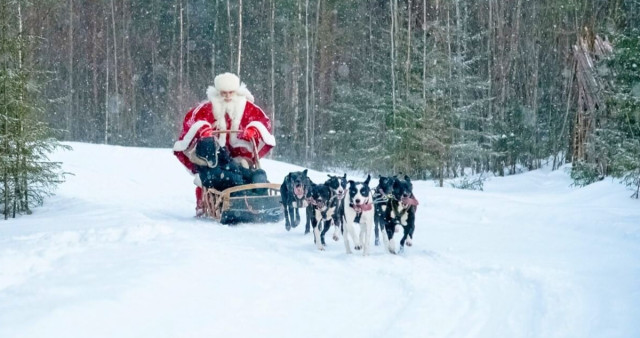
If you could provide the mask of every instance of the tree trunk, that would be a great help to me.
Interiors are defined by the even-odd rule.
[[[315,137],[316,123],[316,107],[317,109],[315,94],[316,90],[315,79],[315,59],[318,43],[318,35],[320,25],[319,21],[320,17],[321,5],[321,0],[318,0],[316,8],[315,29],[312,41],[311,64],[311,68],[310,79],[311,83],[310,94],[310,109],[311,113],[310,122],[311,137],[310,142],[310,150],[312,154],[316,154],[316,141]]]
[[[16,165],[18,169],[16,173],[16,179],[15,183],[16,187],[16,196],[13,198],[18,202],[20,211],[26,211],[30,213],[28,206],[28,170],[26,164],[26,152],[21,150],[25,149],[26,145],[26,137],[24,129],[25,117],[24,115],[20,117],[19,126],[19,131],[17,143],[18,145],[18,150],[16,154]],[[18,0],[17,4],[18,22],[18,35],[20,38],[18,48],[18,68],[22,74],[23,70],[23,57],[24,39],[22,11],[21,3]],[[21,86],[21,91],[19,95],[20,106],[24,107],[25,90],[26,86]],[[15,216],[16,208],[14,208],[14,218]]]
[[[271,86],[271,110],[270,114],[271,116],[272,130],[272,134],[276,137],[276,130],[277,124],[275,118],[275,67],[276,69],[275,60],[275,0],[270,0],[271,6],[270,34],[271,46],[270,50],[271,64],[270,82]]]
[[[412,17],[412,4],[411,0],[408,0],[408,9],[407,32],[407,52],[405,66],[405,96],[408,100],[410,89],[410,82],[411,60],[411,44],[412,38],[411,40]]]
[[[112,109],[115,114],[119,108],[119,96],[118,75],[119,77],[118,68],[117,41],[116,28],[115,13],[115,9],[114,0],[111,0],[112,27],[113,35],[113,45],[114,67],[114,94],[115,98],[113,102],[114,107]]]
[[[105,66],[105,85],[104,118],[104,144],[109,144],[109,137],[108,139],[109,133],[109,88],[110,80],[109,82],[110,69],[108,60],[109,58],[109,34],[105,32],[105,45],[106,43],[105,52],[106,57]],[[106,30],[108,31],[108,27]]]
[[[450,107],[453,113],[453,96],[452,91],[453,77],[452,52],[451,37],[450,8],[450,4],[447,4],[447,37],[448,59],[449,82],[448,89],[448,96],[451,107]]]
[[[305,65],[305,132],[304,130],[305,138],[305,161],[306,165],[309,165],[309,152],[310,148],[309,141],[310,137],[309,136],[310,131],[309,118],[309,75],[310,60],[309,47],[309,40],[308,17],[308,12],[309,0],[305,0],[305,50],[306,54]]]
[[[427,9],[426,0],[423,0],[423,20],[422,24],[423,34],[423,59],[422,94],[422,98],[425,105],[426,103],[426,86],[427,80],[426,82],[427,64],[427,51],[426,47],[427,43]]]
[[[0,4],[0,55],[5,55],[8,43],[7,24],[8,15],[7,12],[7,2],[3,0]],[[0,163],[2,167],[3,199],[3,210],[4,220],[8,219],[9,213],[10,198],[9,193],[10,189],[9,184],[9,165],[5,160]],[[9,107],[7,103],[8,101],[7,78],[0,79],[0,84],[3,88],[0,92],[3,96],[2,101],[3,105],[0,105],[3,109],[1,116],[4,120],[4,135],[9,135]],[[2,137],[2,149],[0,149],[3,153],[2,156],[8,156],[5,151],[8,153],[9,147],[9,137]],[[6,72],[8,71],[8,58],[2,57],[0,61],[2,65],[2,70]]]
[[[395,22],[396,14],[394,6],[394,0],[390,0],[390,7],[391,25],[390,30],[391,52],[391,65],[392,99],[392,129],[396,128],[395,127],[396,101],[395,88]]]
[[[99,40],[96,38],[98,34],[98,30],[96,21],[92,21],[92,33],[93,41],[92,39],[91,58],[91,67],[92,85],[93,101],[92,118],[97,117],[99,110],[100,105],[99,96],[99,83],[98,60],[98,46]],[[95,135],[92,139],[93,142],[97,141],[99,135]],[[95,128],[99,130],[99,125],[96,124]]]
[[[463,62],[462,47],[463,43],[463,39],[461,39],[463,29],[462,28],[462,21],[460,11],[460,0],[455,0],[456,29],[456,58],[457,60],[455,65],[457,69],[455,73],[457,77],[456,81],[456,85],[458,94],[458,102],[456,106],[460,107],[464,104],[463,97],[463,90],[464,92],[463,83],[463,66],[461,65]],[[458,126],[460,130],[465,130],[465,120],[464,116],[461,116]]]
[[[216,74],[216,55],[217,49],[216,51],[217,30],[217,26],[218,26],[217,22],[218,12],[217,14],[218,4],[218,0],[215,0],[214,5],[214,9],[215,9],[214,13],[213,24],[213,35],[211,39],[211,70],[210,75],[211,73],[211,79],[215,78]]]
[[[237,66],[237,75],[240,76],[241,67],[242,45],[242,10],[243,12],[242,4],[242,0],[239,0],[238,17],[238,45]]]
[[[489,3],[488,10],[489,17],[488,22],[487,47],[487,78],[488,84],[487,95],[488,101],[487,99],[488,112],[486,117],[488,121],[493,121],[493,100],[491,99],[493,95],[492,91],[493,85],[493,70],[492,61],[494,57],[493,52],[492,44],[493,38],[493,6],[492,4],[494,0],[488,0]]]
[[[73,15],[74,11],[73,6],[73,0],[69,0],[69,30],[68,37],[69,41],[68,68],[68,104],[66,116],[66,128],[67,134],[70,139],[74,139],[75,135],[72,131],[73,113],[74,85],[73,81],[74,69],[74,34]]]
[[[229,68],[230,70],[234,68],[233,65],[234,56],[233,53],[234,48],[233,43],[233,39],[232,26],[233,28],[231,17],[230,0],[227,0],[226,4],[227,14],[227,21],[228,27],[227,27],[229,38]]]
[[[183,76],[184,72],[183,70],[184,64],[184,27],[183,16],[184,10],[182,0],[180,0],[179,15],[179,56],[178,85],[178,109],[182,112],[184,109],[184,80]]]
[[[292,83],[291,104],[293,111],[292,131],[293,135],[293,143],[295,148],[299,150],[300,144],[300,135],[298,121],[300,113],[299,110],[299,79],[301,71],[299,45],[300,39],[299,34],[299,30],[294,28],[294,34],[292,34],[292,43],[294,51],[293,59]],[[298,2],[297,20],[295,27],[297,28],[301,23],[302,19],[300,2]],[[297,154],[299,157],[302,153],[298,151]]]
[[[532,108],[533,112],[534,134],[533,145],[534,159],[531,160],[536,162],[533,169],[541,168],[540,157],[540,151],[538,150],[539,136],[540,133],[538,123],[538,102],[539,60],[540,60],[539,51],[538,34],[539,30],[536,29],[535,38],[533,42],[534,67],[533,74],[533,87]],[[537,3],[533,1],[533,22],[537,22],[538,17],[537,14]]]

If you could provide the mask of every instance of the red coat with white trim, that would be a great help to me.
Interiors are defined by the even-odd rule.
[[[182,131],[178,140],[173,146],[174,153],[183,165],[193,173],[196,173],[196,168],[187,155],[193,149],[200,138],[212,135],[211,131],[222,130],[240,130],[240,133],[222,133],[213,135],[221,146],[226,146],[233,158],[243,158],[251,163],[253,159],[253,147],[251,141],[244,132],[247,128],[252,127],[257,130],[256,143],[259,157],[266,155],[275,144],[275,138],[271,133],[272,128],[270,120],[260,107],[252,103],[253,97],[243,84],[231,103],[224,102],[214,87],[209,87],[207,93],[209,100],[190,110],[184,118]]]

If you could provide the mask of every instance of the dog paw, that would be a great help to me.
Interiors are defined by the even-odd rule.
[[[288,223],[286,226],[285,224],[285,229],[288,231],[292,230],[291,229],[291,227]]]
[[[375,246],[379,246],[380,242],[379,243],[379,239],[376,239],[374,243]]]
[[[403,254],[404,252],[404,246],[401,246],[399,250],[399,254]]]
[[[338,241],[339,239],[338,235],[336,234],[334,234],[332,238],[333,238],[334,241]]]
[[[306,229],[304,233],[305,235],[310,233],[310,230],[308,229]]]
[[[354,249],[357,250],[361,250],[362,247],[360,245],[356,245],[355,247],[354,245]]]
[[[408,238],[405,243],[406,245],[406,246],[410,247],[412,246],[412,242],[410,238]]]
[[[401,225],[396,225],[394,230],[396,233],[400,232],[401,228]]]

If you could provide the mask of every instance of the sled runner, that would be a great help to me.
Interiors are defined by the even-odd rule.
[[[280,194],[280,184],[272,183],[252,183],[242,185],[234,186],[221,191],[211,188],[205,190],[204,203],[204,211],[206,215],[224,224],[277,222],[282,220],[284,217]],[[260,169],[258,150],[254,141],[253,144],[253,162],[252,169]],[[216,131],[216,133],[233,133],[239,131]]]

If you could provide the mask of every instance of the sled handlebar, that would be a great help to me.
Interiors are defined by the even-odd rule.
[[[238,133],[243,132],[240,130],[216,130],[211,132],[214,134],[231,133]]]

